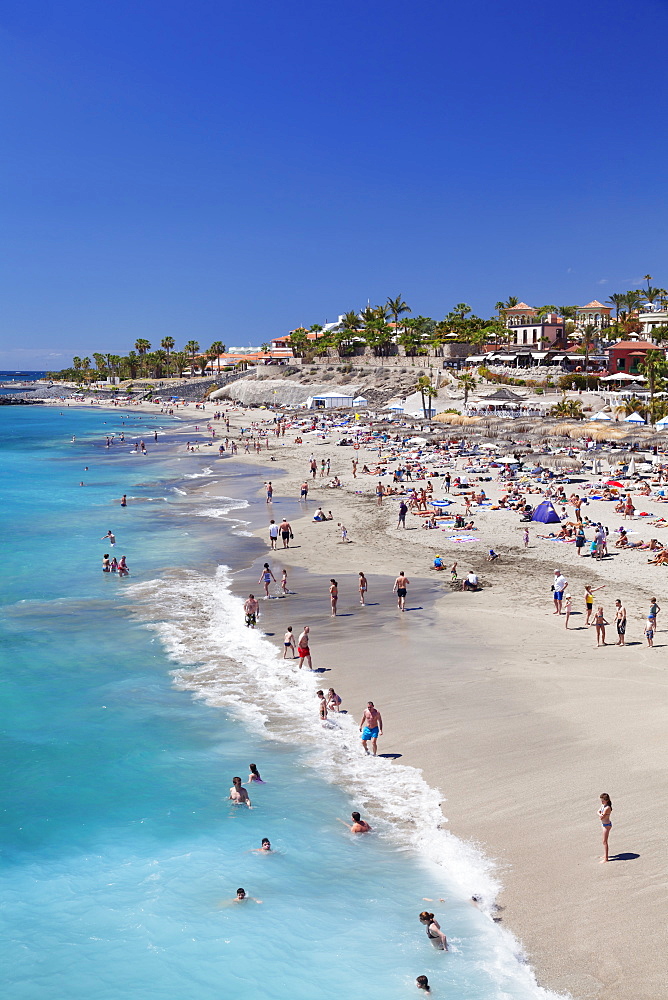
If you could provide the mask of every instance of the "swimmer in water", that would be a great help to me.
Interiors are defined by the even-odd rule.
[[[232,903],[249,902],[254,902],[260,904],[262,903],[262,901],[249,896],[247,894],[244,888],[238,888],[237,890],[236,897],[231,901]]]
[[[347,827],[351,833],[358,834],[362,834],[372,832],[372,829],[368,823],[360,818],[360,812],[352,812],[351,817],[353,821],[352,825],[337,817],[338,821]]]
[[[250,772],[248,780],[249,782],[264,783],[261,777],[256,764],[252,763],[249,766]]]
[[[448,949],[446,935],[441,931],[440,926],[433,913],[424,910],[419,916],[420,922],[425,925],[427,937],[437,949],[447,951]]]
[[[115,547],[115,537],[111,530],[108,530],[107,534],[100,539],[103,540],[108,540],[111,547]]]
[[[233,778],[233,785],[230,789],[229,799],[234,803],[238,805],[246,805],[249,809],[253,807],[247,791],[241,784],[241,778],[237,776]]]
[[[416,984],[417,988],[424,991],[428,993],[431,992],[427,975],[421,975],[416,978]]]
[[[269,839],[266,837],[262,839],[260,848],[252,849],[252,853],[272,853],[272,849],[271,844]]]

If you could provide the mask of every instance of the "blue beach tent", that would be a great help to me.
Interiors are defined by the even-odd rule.
[[[530,520],[548,524],[551,523],[561,523],[558,515],[551,501],[546,500],[537,506]]]

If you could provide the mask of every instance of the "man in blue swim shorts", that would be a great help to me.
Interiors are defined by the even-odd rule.
[[[370,754],[367,745],[367,741],[371,740],[372,750],[373,755],[377,756],[377,737],[383,735],[382,724],[382,718],[380,712],[376,710],[372,701],[369,701],[361,719],[360,726],[362,745],[366,754]]]

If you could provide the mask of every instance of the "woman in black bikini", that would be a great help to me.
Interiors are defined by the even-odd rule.
[[[419,916],[420,922],[425,926],[427,936],[435,947],[441,950],[448,951],[446,935],[441,931],[439,923],[436,920],[434,914],[424,910]]]

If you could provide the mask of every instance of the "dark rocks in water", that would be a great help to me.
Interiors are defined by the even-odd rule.
[[[37,405],[42,404],[45,402],[40,399],[30,399],[25,397],[1,394],[0,397],[0,405]]]

